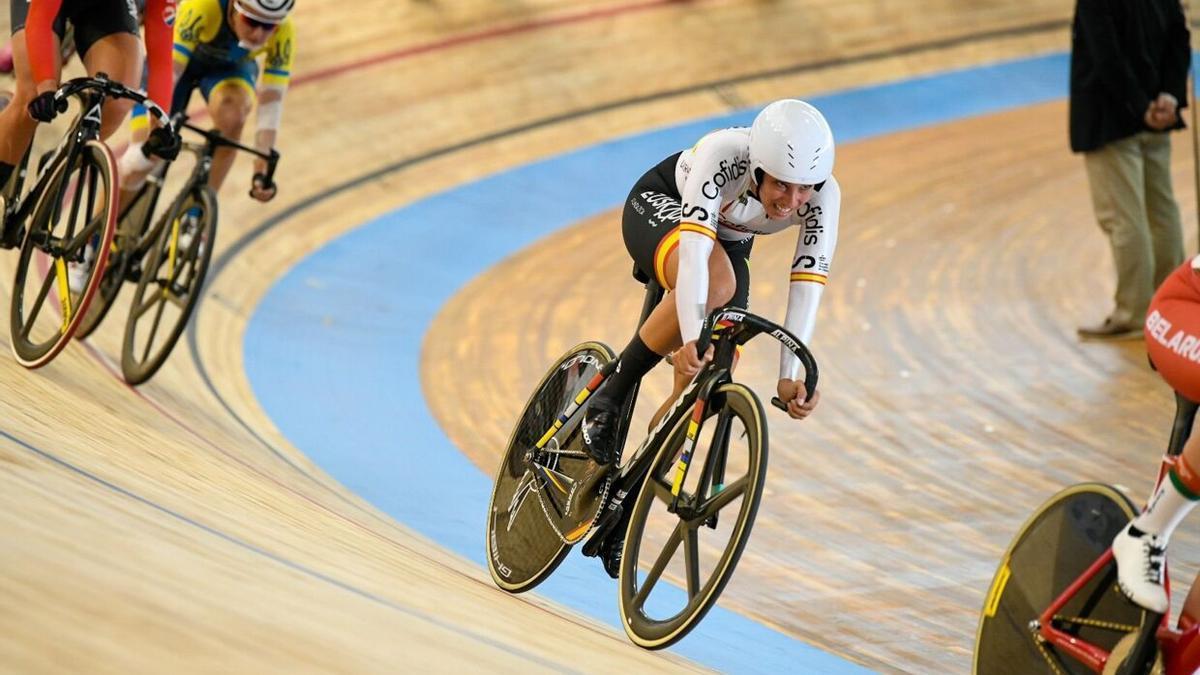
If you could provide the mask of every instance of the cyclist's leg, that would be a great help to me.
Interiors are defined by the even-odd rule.
[[[36,94],[24,30],[28,2],[11,2],[10,7],[10,16],[13,33],[11,42],[13,53],[15,87],[12,99],[0,114],[0,186],[6,183],[14,168],[28,147],[38,123],[28,115],[27,106]],[[54,54],[59,53],[64,21],[61,16],[53,24]],[[63,64],[59,61],[54,64],[54,73],[60,72]]]
[[[245,70],[239,68],[224,72],[219,76],[221,80],[209,89],[204,89],[210,113],[215,127],[225,137],[236,140],[241,140],[244,127],[254,103],[256,96],[253,83]],[[215,150],[209,184],[218,193],[236,157],[236,148],[222,147]],[[215,78],[205,78],[209,81]]]
[[[725,304],[748,309],[750,280],[749,257],[753,243],[753,236],[737,242],[719,241],[719,246],[715,247],[709,262],[710,290],[707,307],[709,311]],[[672,392],[652,417],[650,423],[650,428],[654,428],[691,381],[691,377],[675,373]],[[679,263],[676,259],[667,261],[669,275],[673,280]],[[675,327],[677,339],[679,330],[676,317]],[[664,302],[670,309],[674,312],[673,304]],[[736,366],[738,354],[734,354],[734,365]],[[732,282],[733,289],[730,294],[729,287]]]
[[[674,288],[678,270],[678,226],[681,209],[679,198],[667,177],[672,176],[677,156],[671,156],[645,174],[632,189],[623,209],[622,223],[623,235],[628,252],[643,272],[654,275],[667,291]],[[621,366],[597,394],[598,405],[618,406],[633,386],[666,355],[680,346],[681,340],[673,293],[668,292],[638,330],[620,356]],[[709,260],[709,283],[707,303],[710,308],[724,304],[732,297],[736,288],[736,281],[728,255],[722,246],[715,246]]]
[[[1149,609],[1161,612],[1167,608],[1167,596],[1162,584],[1161,570],[1169,537],[1200,499],[1200,434],[1193,433],[1168,475],[1161,480],[1144,511],[1114,539],[1113,549],[1118,565],[1121,588],[1136,601]],[[1200,284],[1200,269],[1194,269],[1189,262],[1178,267],[1159,288],[1151,301],[1149,315],[1145,323],[1147,353],[1165,380],[1179,393],[1190,400],[1200,400]]]
[[[142,85],[143,60],[136,18],[125,11],[125,2],[113,3],[108,11],[95,11],[96,7],[71,18],[74,28],[75,42],[86,71],[91,77],[103,72],[112,80],[134,89]],[[132,106],[130,99],[108,98],[105,103],[101,115],[101,138],[106,139],[123,123]]]
[[[125,152],[120,158],[118,167],[120,175],[119,209],[123,212],[126,207],[136,196],[149,174],[157,168],[162,161],[156,157],[147,157],[141,150],[148,137],[152,127],[149,111],[143,106],[138,104],[133,107],[130,119],[130,143]],[[185,111],[192,92],[197,85],[190,68],[178,74],[169,107],[169,114]],[[142,89],[147,86],[147,71],[143,66]]]

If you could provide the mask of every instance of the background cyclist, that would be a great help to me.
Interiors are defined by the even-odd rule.
[[[1163,584],[1163,569],[1168,541],[1174,530],[1200,499],[1200,434],[1193,431],[1174,465],[1152,495],[1145,510],[1117,535],[1112,546],[1118,567],[1118,581],[1123,592],[1138,604],[1158,613],[1164,613],[1168,607],[1168,597]],[[1158,371],[1177,392],[1193,402],[1200,402],[1200,255],[1176,269],[1157,290],[1151,303],[1144,330],[1148,355]]]
[[[206,102],[215,128],[228,138],[240,139],[249,114],[257,101],[255,148],[268,154],[274,147],[295,54],[295,30],[289,15],[294,7],[294,0],[181,0],[174,31],[174,67],[175,83],[171,112],[186,110],[192,91],[198,88]],[[141,186],[154,163],[138,152],[126,152],[121,161],[122,203],[127,203]],[[215,192],[219,190],[233,162],[236,149],[223,147],[215,151],[210,180]],[[262,202],[274,197],[277,187],[265,179],[266,161],[256,157],[250,195]],[[147,115],[139,110],[133,122],[133,149],[146,138]]]
[[[61,42],[69,23],[74,29],[74,40],[88,75],[105,72],[111,79],[136,89],[142,81],[143,58],[138,46],[138,9],[132,0],[14,0],[10,5],[13,56],[16,85],[12,102],[0,112],[0,186],[5,184],[31,141],[37,122],[50,122],[60,111],[53,98],[62,70]],[[171,92],[169,22],[174,16],[173,0],[148,0],[145,41],[149,69],[148,94],[153,101],[167,103]],[[102,111],[102,138],[107,138],[121,123],[133,102],[126,99],[108,99]],[[153,146],[169,155],[175,148],[175,139],[165,136],[157,137]],[[14,246],[18,234],[15,226],[1,238],[5,246]]]

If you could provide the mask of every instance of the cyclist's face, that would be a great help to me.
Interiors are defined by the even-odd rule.
[[[253,47],[258,47],[264,44],[276,29],[278,24],[260,22],[245,15],[231,8],[232,19],[232,27],[239,41]]]
[[[782,219],[790,217],[795,211],[811,199],[813,192],[813,186],[796,184],[783,182],[764,172],[762,183],[759,187],[759,200],[763,204],[767,217],[773,219]]]

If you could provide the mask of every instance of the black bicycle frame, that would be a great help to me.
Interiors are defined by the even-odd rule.
[[[184,185],[174,199],[169,209],[162,214],[159,222],[152,229],[148,227],[158,202],[168,170],[174,160],[163,162],[147,179],[145,190],[155,190],[148,198],[141,225],[137,229],[139,241],[142,247],[150,245],[157,237],[147,234],[157,234],[169,216],[196,187],[208,183],[211,172],[213,157],[219,147],[232,147],[249,153],[268,161],[267,181],[272,181],[280,155],[274,150],[264,153],[223,136],[218,130],[201,128],[188,123],[186,114],[179,113],[175,117],[175,123],[178,129],[187,129],[203,137],[204,143],[184,142],[182,148],[196,155],[196,163]],[[126,213],[121,214],[123,218],[138,204],[138,200],[133,200],[126,208]]]
[[[65,83],[55,92],[55,99],[62,100],[75,95],[81,102],[81,112],[65,136],[66,142],[60,142],[49,159],[39,167],[36,181],[32,189],[22,197],[21,192],[28,170],[28,164],[32,149],[32,142],[25,152],[18,170],[7,186],[5,195],[14,206],[6,207],[11,217],[22,223],[28,216],[38,200],[29,197],[40,195],[44,192],[54,167],[61,161],[72,162],[88,140],[99,139],[101,131],[101,113],[106,97],[111,96],[129,99],[146,106],[150,112],[161,119],[166,119],[165,112],[144,95],[108,78],[104,73],[99,73],[94,77],[75,78]],[[176,127],[169,125],[173,134]]]
[[[817,386],[818,372],[815,360],[806,346],[786,329],[742,309],[730,307],[716,310],[705,319],[697,345],[697,353],[704,353],[712,339],[714,326],[723,326],[714,358],[696,376],[635,452],[630,461],[620,468],[610,487],[609,500],[598,520],[596,531],[583,547],[584,555],[595,555],[601,542],[613,531],[619,531],[628,519],[628,511],[624,507],[625,498],[635,493],[645,481],[657,453],[648,450],[661,447],[685,415],[693,414],[697,401],[709,402],[716,388],[732,381],[731,373],[736,347],[763,333],[769,334],[788,347],[805,368],[805,386],[808,398],[812,396]],[[706,461],[701,485],[702,489],[724,479],[724,456],[710,458]],[[650,301],[653,296],[661,297],[661,288],[653,281],[647,283],[647,296],[644,304],[642,322],[659,300]],[[627,425],[637,390],[636,387],[625,404],[623,418]],[[717,440],[727,440],[728,420],[720,419]],[[613,360],[600,372],[606,377],[614,371],[618,360]],[[679,509],[677,495],[668,507],[672,513]],[[616,447],[623,449],[625,428]],[[703,408],[697,417],[704,419]]]

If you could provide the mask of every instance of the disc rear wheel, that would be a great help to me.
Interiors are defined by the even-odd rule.
[[[489,572],[498,587],[513,593],[523,592],[536,586],[558,566],[574,544],[585,536],[598,513],[578,510],[582,479],[594,468],[583,449],[577,426],[583,409],[574,414],[539,450],[536,446],[594,376],[615,357],[610,348],[596,341],[575,346],[554,363],[534,391],[514,428],[497,472],[489,509],[486,541]]]
[[[1127,495],[1108,485],[1091,483],[1068,487],[1045,502],[1021,528],[1003,558],[986,598],[977,632],[973,668],[977,675],[1024,675],[1040,673],[1066,673],[1084,675],[1093,671],[1037,639],[1034,621],[1109,548],[1114,537],[1138,512]],[[1117,588],[1115,563],[1110,562],[1068,602],[1055,619],[1056,627],[1111,652],[1125,636],[1137,632],[1149,613],[1127,600]]]

